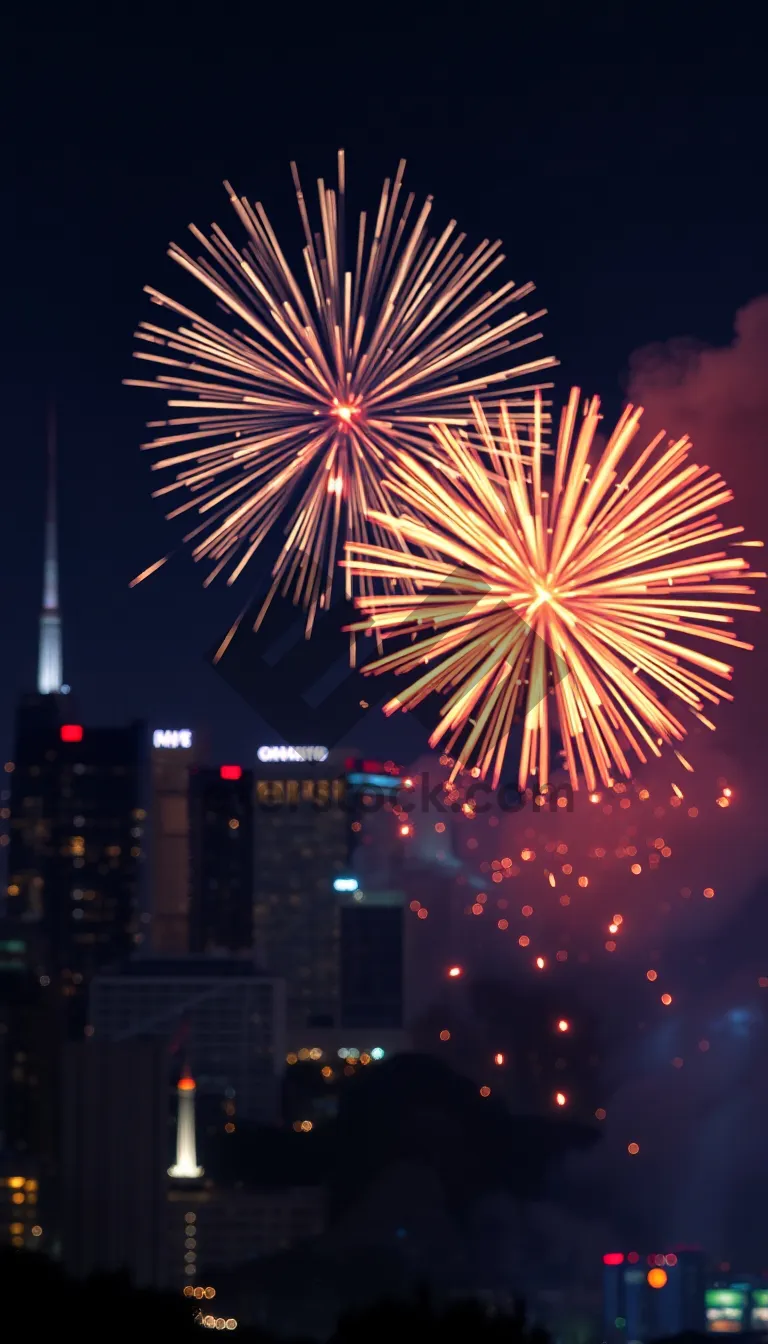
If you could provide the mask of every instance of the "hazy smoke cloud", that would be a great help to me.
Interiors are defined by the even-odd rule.
[[[710,349],[688,340],[674,340],[640,350],[630,359],[630,400],[645,407],[644,429],[653,432],[662,427],[675,437],[686,432],[694,442],[694,458],[720,470],[735,493],[735,501],[725,513],[731,522],[745,525],[747,539],[768,540],[768,346],[768,296],[758,297],[736,313],[734,340],[727,347]],[[768,669],[768,646],[763,619],[746,617],[742,624],[746,638],[756,642],[755,654],[739,657],[734,680],[736,707],[717,714],[728,747],[737,752],[742,765],[762,768],[764,736],[767,725],[765,689]],[[765,563],[766,552],[745,552],[761,564]]]
[[[665,1241],[685,1238],[748,1268],[768,1256],[768,1240],[759,1211],[768,1192],[760,1176],[765,1084],[756,1062],[765,1045],[768,1027],[756,973],[760,949],[766,945],[766,910],[760,881],[766,869],[763,762],[765,758],[768,645],[764,617],[745,617],[739,631],[756,645],[754,653],[737,656],[733,687],[736,702],[717,711],[718,734],[690,747],[700,781],[719,772],[742,782],[738,822],[730,818],[730,844],[710,833],[700,854],[720,880],[719,930],[704,937],[693,905],[688,930],[676,919],[669,953],[674,952],[679,1007],[667,1025],[659,1024],[646,1042],[646,1064],[655,1054],[657,1069],[639,1072],[610,1101],[605,1146],[586,1161],[599,1180],[608,1165],[617,1207],[630,1212],[629,1226]],[[694,442],[694,459],[720,470],[736,495],[724,516],[746,527],[746,539],[768,538],[766,442],[768,434],[768,296],[759,297],[737,312],[732,344],[712,350],[690,340],[675,340],[640,350],[631,359],[629,400],[644,407],[643,436],[663,428],[676,437],[686,432]],[[643,1138],[636,1165],[626,1155],[626,1142]],[[750,552],[756,569],[765,563],[765,552]],[[684,1058],[681,1068],[673,1067],[672,1057]]]
[[[768,1235],[761,1215],[768,1193],[760,1156],[768,1085],[758,1061],[768,1042],[768,989],[759,988],[758,976],[768,976],[768,915],[763,878],[767,871],[764,810],[768,632],[763,616],[743,616],[738,633],[757,647],[734,656],[733,702],[714,709],[715,735],[694,726],[686,750],[696,774],[685,776],[671,755],[637,772],[665,812],[652,822],[674,852],[656,874],[634,880],[614,851],[638,810],[608,815],[582,797],[572,813],[501,816],[492,828],[488,817],[435,832],[433,818],[417,817],[412,850],[444,876],[454,862],[452,921],[446,919],[449,883],[436,890],[429,921],[412,931],[419,942],[441,942],[444,956],[460,954],[471,975],[504,973],[516,979],[530,974],[530,952],[570,945],[576,954],[592,945],[583,973],[585,995],[619,1028],[623,1044],[605,1064],[604,1144],[571,1162],[570,1196],[593,1200],[611,1222],[617,1247],[638,1239],[638,1249],[662,1249],[677,1239],[695,1243],[738,1264],[768,1263]],[[733,343],[713,350],[684,338],[640,350],[630,361],[629,400],[645,407],[641,435],[643,443],[659,430],[693,439],[693,459],[721,471],[736,496],[722,517],[746,528],[745,539],[768,539],[768,377],[768,301],[765,295],[737,313]],[[566,842],[577,874],[579,857],[597,843],[605,847],[604,877],[583,892],[577,887],[565,912],[542,877],[541,852],[551,838]],[[537,862],[523,865],[512,883],[491,887],[480,863],[507,853],[517,858],[526,843],[537,849]],[[616,961],[602,950],[606,924],[612,910],[623,911],[625,927]],[[487,912],[475,920],[463,913],[479,881],[490,891]],[[712,804],[725,778],[733,788],[734,807],[723,813]],[[680,809],[669,807],[670,780],[677,780],[687,795]],[[435,851],[455,832],[452,864]],[[757,570],[768,560],[768,552],[743,551]],[[647,852],[646,813],[633,842]],[[524,956],[516,944],[523,926],[532,941]],[[661,988],[674,994],[669,1014],[658,1002]],[[529,923],[519,918],[523,900],[536,909]],[[507,935],[495,927],[499,914],[510,915]],[[648,965],[659,970],[655,985],[644,979]],[[626,1153],[631,1141],[641,1143],[636,1159]],[[509,899],[509,911],[496,909],[498,895]],[[765,600],[768,585],[757,584],[757,601]],[[716,890],[715,900],[703,899],[707,884]],[[697,820],[687,814],[692,802],[700,809]]]

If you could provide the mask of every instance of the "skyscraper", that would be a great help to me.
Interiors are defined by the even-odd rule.
[[[387,805],[395,802],[402,783],[393,764],[365,760],[347,761],[348,812],[350,816],[349,875],[335,882],[340,908],[340,1024],[343,1028],[397,1031],[403,1027],[404,951],[404,894],[402,886],[402,846],[394,836],[395,820]]]
[[[152,952],[159,956],[180,956],[189,950],[190,860],[190,823],[189,800],[190,774],[197,757],[197,746],[194,735],[188,730],[157,730],[153,733],[151,755],[150,859],[151,921],[149,934]]]
[[[255,871],[254,940],[257,959],[264,968],[286,980],[288,1028],[330,1028],[339,1025],[339,990],[340,910],[333,880],[345,872],[348,864],[350,816],[346,807],[346,781],[341,763],[325,752],[325,759],[306,758],[261,762],[255,779]]]
[[[58,696],[39,697],[41,705],[22,704],[17,717],[16,750],[11,792],[11,835],[9,856],[8,911],[22,922],[37,922],[41,927],[40,953],[42,974],[60,977],[64,996],[75,996],[78,987],[100,967],[119,960],[133,951],[138,933],[138,890],[145,812],[140,808],[144,730],[140,723],[118,728],[85,728],[80,724],[58,722]]]
[[[190,947],[193,953],[251,951],[253,946],[254,842],[253,773],[235,765],[223,765],[215,769],[193,769],[190,774]]]
[[[14,760],[11,764],[10,837],[6,910],[10,923],[36,924],[36,964],[39,976],[53,977],[66,998],[77,998],[78,989],[95,969],[128,953],[139,935],[137,901],[144,815],[141,809],[143,730],[140,724],[114,728],[85,728],[72,711],[62,683],[62,629],[58,601],[55,453],[55,424],[51,414],[48,426],[48,462],[42,611],[39,620],[38,692],[21,697],[16,714]]]

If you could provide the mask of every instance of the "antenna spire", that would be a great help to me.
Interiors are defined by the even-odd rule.
[[[38,690],[40,694],[60,693],[62,685],[62,643],[61,620],[59,608],[56,489],[56,418],[55,407],[51,404],[48,411],[47,432],[47,482],[43,588],[43,599],[39,625]]]

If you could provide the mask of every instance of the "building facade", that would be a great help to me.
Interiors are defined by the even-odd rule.
[[[151,747],[150,864],[150,943],[153,954],[160,956],[183,956],[189,949],[188,927],[190,894],[190,831],[189,790],[190,772],[197,760],[197,746],[191,730],[160,730],[153,731]]]
[[[338,1026],[340,990],[340,908],[333,881],[348,869],[350,816],[347,804],[347,786],[342,763],[331,756],[322,761],[276,761],[259,764],[254,783],[255,897],[253,912],[254,949],[258,963],[286,980],[289,1030]]]
[[[195,1077],[200,1098],[227,1099],[233,1117],[268,1123],[279,1113],[279,1078],[285,1055],[284,985],[279,979],[258,975],[248,959],[187,957],[175,959],[142,959],[126,964],[120,973],[96,976],[91,989],[89,1015],[94,1040],[119,1042],[156,1035],[170,1040],[175,1053]]]
[[[64,1263],[70,1272],[80,1277],[98,1271],[127,1270],[136,1286],[161,1286],[165,1275],[165,1204],[169,1126],[168,1044],[166,1039],[68,1043],[64,1053],[62,1139],[62,1242]]]
[[[248,1261],[277,1253],[320,1234],[325,1227],[325,1194],[320,1186],[266,1188],[262,1189],[219,1185],[212,1182],[201,1182],[184,1189],[173,1182],[168,1192],[167,1217],[167,1281],[171,1286],[212,1288],[211,1297],[216,1295],[218,1276]]]
[[[139,894],[146,814],[141,806],[144,745],[144,725],[92,728],[63,720],[61,708],[69,703],[57,694],[26,696],[19,707],[16,723],[16,748],[11,777],[11,809],[7,902],[8,919],[38,926],[42,974],[56,978],[65,997],[78,997],[79,988],[102,966],[118,962],[131,953],[140,939]]]
[[[190,829],[189,862],[191,882],[190,909],[190,948],[193,953],[223,952],[251,952],[253,945],[254,862],[254,774],[236,765],[223,765],[214,769],[194,768],[190,774]]]
[[[677,1336],[687,1332],[703,1334],[705,1327],[706,1258],[699,1250],[678,1249],[664,1253],[645,1255],[635,1252],[609,1252],[603,1256],[603,1340],[617,1344],[631,1341],[644,1344],[655,1339]]]

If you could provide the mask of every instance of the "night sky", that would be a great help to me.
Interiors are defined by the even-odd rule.
[[[768,115],[765,97],[605,92],[601,69],[535,79],[509,70],[506,96],[466,97],[456,63],[429,63],[391,86],[359,65],[354,90],[342,77],[371,38],[357,29],[340,50],[338,34],[275,39],[252,23],[216,25],[212,14],[205,29],[51,33],[31,28],[21,39],[9,91],[15,104],[15,147],[2,175],[3,217],[12,234],[4,253],[1,533],[5,568],[0,604],[6,654],[0,666],[0,722],[8,746],[14,697],[34,685],[37,617],[41,590],[45,407],[53,394],[60,425],[61,572],[66,675],[87,722],[144,717],[155,727],[208,727],[214,755],[250,763],[266,730],[207,665],[206,653],[250,595],[247,574],[234,593],[221,583],[203,592],[201,572],[184,553],[135,591],[130,578],[181,541],[182,523],[166,523],[141,443],[146,420],[162,415],[159,396],[120,385],[134,375],[132,330],[150,311],[144,283],[196,298],[164,254],[171,238],[184,245],[187,223],[232,225],[222,179],[264,204],[287,247],[299,240],[288,160],[297,158],[308,195],[317,176],[333,174],[337,147],[346,149],[350,205],[368,207],[400,156],[408,159],[406,184],[419,197],[434,194],[436,225],[456,217],[471,241],[501,236],[508,259],[501,277],[536,281],[538,301],[549,310],[540,351],[559,356],[556,385],[562,398],[572,383],[603,397],[607,414],[615,416],[630,388],[671,431],[691,430],[712,463],[734,478],[740,517],[764,536],[767,315],[768,276],[763,161]],[[749,944],[748,896],[763,868],[761,788],[736,829],[735,902],[703,925],[697,912],[676,917],[664,935],[655,911],[649,937],[668,951],[694,1040],[708,1011],[727,1025],[757,971]],[[719,1067],[713,1050],[699,1100],[739,1092],[735,1117],[716,1108],[683,1177],[688,1184],[662,1230],[679,1236],[698,1224],[703,1173],[738,1130],[757,1146],[761,1100]],[[650,1084],[642,1070],[622,1094],[626,1122],[608,1146],[618,1157],[610,1179],[629,1196],[648,1178],[636,1167],[622,1187],[622,1154],[631,1128],[666,1113],[680,1142],[668,1159],[676,1165],[693,1120],[654,1073]],[[738,673],[741,699],[722,729],[728,776],[742,768],[755,780],[763,751],[766,654]],[[697,985],[685,957],[691,938],[719,936],[732,923],[711,995]],[[659,1068],[674,1047],[651,1029]],[[648,963],[642,939],[631,954],[640,977]],[[388,734],[381,749],[396,755],[400,739]],[[764,939],[763,901],[754,917]]]
[[[536,281],[538,302],[549,310],[539,351],[558,355],[557,387],[562,393],[574,382],[603,396],[609,413],[619,408],[634,350],[681,335],[722,346],[731,341],[735,310],[768,288],[764,244],[764,184],[753,166],[768,122],[762,97],[576,97],[572,80],[522,84],[519,97],[449,97],[439,68],[427,72],[425,88],[442,88],[442,96],[344,95],[326,76],[325,47],[287,46],[247,25],[220,45],[186,33],[120,33],[27,31],[15,68],[16,148],[3,180],[3,214],[13,233],[6,255],[2,418],[5,487],[0,502],[6,569],[0,612],[9,652],[0,669],[0,721],[7,736],[14,696],[33,683],[40,584],[45,401],[51,387],[59,413],[62,598],[66,677],[91,722],[144,716],[155,726],[209,726],[214,753],[250,753],[263,728],[204,661],[246,596],[247,575],[238,590],[201,589],[202,573],[184,553],[140,589],[128,590],[131,577],[180,541],[183,520],[165,524],[146,455],[139,452],[145,420],[162,413],[159,396],[120,385],[137,372],[131,357],[134,325],[151,314],[141,286],[149,282],[200,301],[164,253],[170,239],[184,244],[188,222],[232,224],[222,180],[229,177],[240,192],[264,201],[282,238],[299,241],[288,160],[297,158],[308,192],[319,174],[332,175],[338,146],[347,149],[351,206],[368,205],[401,155],[408,160],[407,184],[421,197],[434,193],[436,224],[455,216],[471,240],[502,236],[507,256],[502,278]]]

